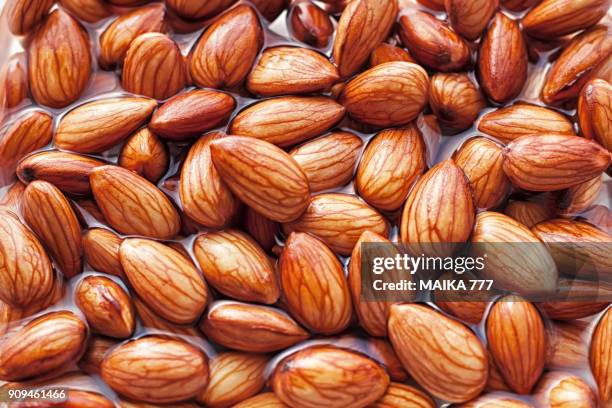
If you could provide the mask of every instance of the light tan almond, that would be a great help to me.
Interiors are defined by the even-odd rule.
[[[102,272],[122,278],[127,283],[119,257],[119,250],[122,240],[121,238],[109,230],[101,228],[91,228],[84,233],[82,239],[84,259],[94,270]]]
[[[430,397],[422,391],[414,387],[400,383],[391,382],[384,395],[369,407],[373,408],[401,408],[405,407],[424,408],[433,408],[437,406]]]
[[[603,187],[603,176],[597,176],[597,177],[572,187],[564,191],[559,198],[558,205],[559,214],[564,216],[578,214],[590,208],[596,201]]]
[[[595,79],[588,82],[581,91],[578,103],[578,114],[579,122],[582,133],[585,137],[596,141],[610,152],[612,152],[612,86],[606,81],[602,79]]]
[[[60,5],[82,21],[89,23],[96,23],[108,17],[112,14],[110,9],[104,0],[59,0]]]
[[[119,156],[118,165],[132,171],[140,175],[155,184],[165,173],[168,168],[169,159],[166,147],[148,128],[143,128],[126,140]]]
[[[243,222],[244,228],[255,241],[266,251],[270,251],[276,243],[276,236],[280,229],[279,223],[270,220],[257,212],[251,208],[247,208],[246,211]]]
[[[543,199],[539,201],[511,201],[505,208],[504,213],[526,227],[530,228],[543,221],[553,218],[555,215],[555,208]]]
[[[8,23],[8,27],[11,33],[17,36],[27,34],[33,30],[36,26],[42,22],[53,5],[54,0],[8,0],[4,5],[3,13],[6,17]]]

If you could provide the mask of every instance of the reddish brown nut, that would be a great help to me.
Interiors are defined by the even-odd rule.
[[[561,216],[573,215],[581,213],[588,209],[594,204],[603,188],[603,176],[597,176],[597,177],[572,187],[562,192],[562,193],[558,199],[558,211]]]
[[[250,398],[245,400],[240,403],[235,405],[234,408],[288,408],[288,406],[281,402],[275,394],[271,392],[266,392]]]
[[[457,33],[469,40],[476,40],[485,29],[498,6],[498,0],[445,0],[444,3],[446,11],[449,17],[450,24]]]
[[[546,200],[539,200],[535,201],[510,201],[506,207],[504,213],[526,227],[530,228],[539,223],[540,222],[553,218],[556,212],[554,206]]]
[[[370,56],[370,66],[372,67],[388,62],[394,62],[398,61],[409,62],[415,62],[410,53],[402,48],[386,43],[381,43],[373,50]]]
[[[414,387],[400,383],[391,382],[384,395],[370,407],[374,408],[398,408],[412,406],[423,408],[433,408],[436,406],[433,400],[425,393]]]
[[[215,0],[211,1],[207,0],[166,0],[166,6],[180,16],[186,19],[195,20],[214,16],[231,6],[236,0]]]
[[[581,130],[583,135],[587,138],[595,140],[610,152],[612,152],[612,86],[606,81],[602,79],[594,79],[585,84],[581,91],[578,103],[578,117]]]
[[[276,243],[276,236],[280,229],[279,223],[270,220],[257,212],[251,208],[247,208],[243,222],[244,222],[244,228],[265,251],[270,251]]]
[[[5,3],[3,13],[6,17],[10,31],[15,35],[23,35],[27,34],[35,28],[38,24],[42,22],[53,5],[54,0],[10,0]]]
[[[155,184],[165,173],[168,167],[169,160],[167,150],[164,144],[147,128],[143,128],[127,139],[120,153],[118,162],[119,166],[130,170],[142,176]]]
[[[334,32],[334,27],[328,14],[315,4],[308,1],[302,1],[294,4],[289,11],[288,24],[292,36],[299,41],[318,48],[326,48]]]
[[[588,383],[578,376],[561,372],[550,372],[542,377],[535,391],[535,397],[538,402],[544,406],[548,406],[555,407],[570,404],[578,405],[589,408],[594,408],[598,405],[595,394]]]
[[[609,374],[612,361],[612,309],[608,309],[598,323],[593,334],[590,347],[590,366],[598,388],[600,401],[604,406],[609,405],[612,400],[612,379]]]
[[[119,236],[108,230],[101,228],[91,228],[84,233],[82,239],[84,258],[87,263],[95,270],[122,278],[126,281],[119,257],[119,250],[122,240]]]
[[[282,12],[287,6],[287,0],[251,0],[252,3],[263,16],[267,20],[271,22],[275,20]]]
[[[442,73],[436,73],[431,79],[429,89],[429,105],[443,127],[459,132],[467,129],[472,126],[482,109],[486,106],[486,102],[481,92],[470,78],[468,74]]]
[[[506,8],[512,11],[520,11],[525,10],[541,2],[541,0],[501,0],[501,5]]]
[[[19,53],[11,56],[3,67],[0,73],[0,101],[4,101],[7,109],[13,108],[21,104],[28,97],[29,91],[29,86],[27,68],[26,53]]]
[[[119,344],[118,340],[108,338],[100,336],[92,336],[88,341],[88,345],[83,356],[78,363],[80,369],[86,373],[92,375],[100,374],[100,366],[107,352]]]
[[[612,284],[607,282],[600,282],[578,279],[574,277],[559,279],[559,284],[558,299],[565,299],[563,300],[552,300],[549,302],[542,302],[537,305],[544,315],[552,319],[563,321],[567,321],[584,318],[599,313],[607,307],[610,303],[605,301],[612,296]],[[577,258],[584,254],[583,250],[583,254],[579,254]],[[607,279],[606,275],[601,278]]]
[[[96,23],[108,17],[112,14],[110,9],[104,0],[58,0],[62,7],[81,20],[90,23]]]

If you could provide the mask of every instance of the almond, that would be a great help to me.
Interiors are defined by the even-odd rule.
[[[581,91],[578,104],[578,117],[581,130],[583,135],[589,139],[593,139],[610,152],[612,152],[612,87],[607,81],[600,79],[594,79],[586,84]]]
[[[5,3],[3,12],[6,16],[10,32],[15,35],[26,35],[42,22],[55,2],[51,0],[10,0]]]
[[[243,82],[250,70],[263,44],[263,34],[261,25],[257,14],[251,5],[241,4],[222,14],[214,23],[209,26],[196,44],[192,52],[189,66],[191,77],[196,84],[201,87],[218,88],[233,88],[239,86]]]
[[[44,181],[34,181],[28,185],[23,195],[22,208],[23,217],[27,224],[39,237],[60,269],[67,278],[71,278],[78,274],[82,271],[82,252],[81,231],[79,222],[68,200],[56,186]]]
[[[169,338],[154,336],[149,336],[127,342],[113,349],[104,359],[101,365],[101,377],[113,390],[124,396],[142,401],[154,403],[172,403],[195,397],[207,385],[209,377],[208,359],[202,351],[186,342]]]
[[[399,383],[391,382],[383,397],[370,406],[372,408],[399,408],[412,406],[422,408],[433,408],[437,406],[432,399],[423,392],[414,387]]]
[[[234,406],[235,404],[253,396],[263,388],[265,383],[265,369],[269,359],[265,356],[236,352],[223,352],[214,357],[210,363],[210,381],[205,391],[198,395],[198,401],[211,408]]]
[[[417,2],[426,7],[436,11],[444,11],[445,9],[445,1],[443,0],[417,0]]]
[[[497,395],[495,392],[490,394],[485,394],[481,396],[476,399],[464,404],[460,405],[461,408],[533,408],[533,406],[522,400],[509,397],[505,395]]]
[[[174,323],[181,324],[187,324],[192,322],[201,314],[205,307],[208,299],[207,286],[201,275],[192,263],[179,252],[158,242],[150,240],[137,238],[128,238],[122,242],[119,252],[121,264],[130,283],[134,290],[143,301],[162,317]]]
[[[574,136],[551,134],[524,136],[511,142],[504,151],[504,171],[513,184],[520,188],[532,191],[549,191],[560,190],[571,187],[589,180],[601,174],[610,165],[611,157],[609,153],[594,142]]]
[[[399,19],[399,34],[404,46],[408,48],[411,54],[419,63],[428,68],[444,72],[462,70],[470,61],[470,51],[466,42],[445,23],[429,13],[421,11],[410,11],[402,15]]]
[[[612,401],[612,378],[610,375],[610,365],[612,361],[612,339],[610,334],[612,331],[612,309],[608,309],[598,322],[592,337],[590,348],[590,365],[593,376],[598,387],[600,403],[607,407]]]
[[[253,239],[241,231],[229,229],[225,231],[204,233],[198,236],[194,243],[193,252],[207,281],[217,290],[225,295],[242,301],[272,304],[278,300],[280,292],[274,265],[269,259],[265,253]]]
[[[159,407],[159,405],[140,402],[129,401],[121,399],[120,398],[119,402],[119,407],[124,408],[154,408]],[[199,408],[200,406],[194,403],[185,402],[183,403],[173,403],[172,406],[174,408]]]
[[[257,9],[265,19],[271,22],[275,20],[287,6],[287,0],[251,0],[251,2]]]
[[[75,301],[80,310],[83,312],[90,326],[97,332],[107,336],[119,338],[128,338],[132,336],[135,328],[135,322],[133,305],[129,296],[120,286],[111,279],[101,276],[94,276],[90,275],[83,279],[76,288],[75,295]]]
[[[238,136],[230,136],[213,141],[210,146],[212,159],[215,167],[223,180],[234,194],[242,201],[264,216],[274,221],[287,222],[295,220],[303,213],[307,206],[310,192],[307,178],[295,160],[281,149],[265,141],[248,137]]]
[[[431,79],[429,90],[429,103],[432,110],[438,119],[441,125],[454,131],[462,131],[472,126],[482,109],[486,106],[486,102],[482,94],[474,83],[467,74],[446,73],[436,73]]]
[[[29,96],[29,86],[27,68],[26,53],[19,53],[13,55],[8,59],[0,72],[0,100],[6,101],[6,108],[14,108],[21,104]]]
[[[276,397],[274,393],[270,392],[266,392],[245,400],[238,404],[234,405],[234,408],[288,408],[288,406],[283,403]]]
[[[511,185],[503,170],[503,148],[494,142],[484,137],[477,137],[468,139],[455,154],[453,158],[457,165],[462,169],[469,180],[474,193],[474,203],[477,209],[489,209],[497,207],[504,201],[511,189]]]
[[[323,406],[332,408],[349,406],[359,408],[368,406],[384,395],[389,383],[389,378],[384,369],[371,359],[357,353],[330,346],[313,346],[298,351],[286,357],[279,362],[271,377],[271,386],[278,398],[286,404],[293,407],[312,407]]]
[[[5,209],[15,214],[19,215],[20,213],[22,197],[26,187],[21,181],[17,181],[13,184],[5,191],[4,195],[0,200],[0,208],[5,207]]]
[[[504,107],[490,112],[484,115],[480,120],[478,124],[478,130],[496,138],[504,143],[508,143],[520,136],[551,133],[571,135],[575,134],[573,123],[564,115],[554,110],[545,107],[522,103],[517,103],[510,106]]]
[[[126,169],[110,165],[95,168],[90,175],[90,181],[92,192],[97,203],[109,224],[118,231],[125,234],[138,235],[161,239],[168,239],[173,237],[178,233],[180,226],[180,216],[168,198],[156,187],[145,179]]]
[[[305,143],[293,149],[289,152],[302,169],[307,177],[312,192],[338,188],[347,184],[353,177],[355,167],[363,146],[363,141],[357,136],[349,132],[337,131]]]
[[[361,0],[349,2],[343,12],[339,21],[333,46],[333,58],[338,66],[340,77],[347,78],[356,73],[364,64],[375,47],[386,38],[394,23],[397,16],[398,8],[397,0]]]
[[[91,54],[88,34],[78,22],[59,8],[51,13],[41,26],[37,29],[32,38],[28,50],[28,72],[31,92],[37,103],[54,108],[62,108],[76,101],[83,92],[88,83],[91,72]],[[29,2],[21,1],[29,6]]]
[[[512,11],[522,11],[528,9],[541,2],[541,0],[501,0],[502,6]]]
[[[585,280],[578,280],[574,278],[563,278],[559,280],[559,289],[555,297],[548,302],[539,303],[538,306],[543,313],[549,318],[557,320],[571,320],[584,318],[598,313],[605,309],[610,303],[609,301],[612,296],[612,283],[604,282],[597,282]]]
[[[393,211],[402,206],[410,188],[418,177],[426,170],[426,148],[421,135],[416,126],[412,124],[404,128],[384,130],[376,135],[369,143],[362,156],[355,178],[355,187],[360,196],[373,206],[384,211]]]
[[[96,23],[110,16],[111,12],[108,6],[104,0],[58,0],[62,7],[81,20],[91,24]]]
[[[15,214],[2,208],[0,212],[0,260],[0,300],[17,307],[24,307],[42,300],[49,295],[53,287],[53,275],[51,263],[43,247],[33,233],[23,225]]]
[[[555,209],[545,202],[539,201],[511,201],[505,208],[504,213],[526,227],[530,228],[543,221],[553,218],[555,215]]]
[[[461,320],[473,325],[478,325],[484,318],[491,303],[489,300],[494,298],[497,294],[492,290],[478,289],[477,287],[472,289],[469,282],[470,274],[463,274],[459,276],[453,272],[445,272],[436,279],[442,283],[449,281],[459,281],[463,282],[468,290],[456,291],[450,290],[446,290],[442,287],[433,291],[433,295],[436,305],[443,311]]]
[[[381,43],[373,50],[370,56],[370,66],[373,67],[384,63],[391,62],[415,62],[409,52],[402,48],[386,43]]]
[[[236,106],[236,102],[231,95],[213,90],[192,90],[173,97],[161,106],[154,114],[149,125],[150,129],[160,136],[172,141],[182,141],[201,134],[209,130],[225,124],[230,115]]]
[[[292,319],[281,311],[270,307],[234,302],[217,302],[211,306],[199,325],[202,330],[212,341],[231,349],[253,353],[263,353],[283,350],[308,338],[309,334]]]
[[[6,381],[19,381],[52,373],[56,373],[77,361],[85,349],[87,334],[87,326],[74,313],[67,311],[60,311],[45,314],[31,321],[14,333],[5,338],[0,344],[0,379]]]
[[[382,215],[355,196],[346,194],[327,193],[312,197],[304,214],[294,222],[283,224],[283,229],[287,235],[291,232],[304,232],[312,234],[319,238],[335,252],[341,255],[349,255],[363,232],[368,230],[384,236],[388,236],[390,226]]]
[[[332,99],[325,97],[297,97],[290,96],[265,100],[251,105],[236,115],[228,131],[232,134],[255,137],[269,142],[281,147],[285,147],[293,145],[323,133],[339,122],[345,114],[345,108]]]
[[[325,48],[329,43],[334,32],[334,27],[329,15],[315,4],[310,2],[296,2],[290,9],[288,13],[288,25],[292,36],[299,41],[318,48]]]
[[[167,320],[161,317],[145,304],[141,299],[134,295],[133,300],[135,309],[141,322],[144,327],[162,332],[180,336],[187,336],[188,339],[198,342],[199,340],[204,341],[204,338],[200,331],[192,325],[178,325]]]
[[[272,221],[258,213],[254,210],[247,207],[244,219],[244,228],[255,241],[266,251],[270,251],[276,243],[276,236],[280,229],[279,223]]]
[[[434,396],[452,402],[465,402],[479,395],[486,385],[488,374],[488,359],[486,351],[475,334],[462,324],[447,317],[423,305],[414,304],[392,305],[388,324],[389,338],[403,365],[411,376],[427,391]],[[463,351],[458,354],[458,349]]]
[[[17,174],[20,180],[24,183],[28,183],[35,180],[41,180],[46,181],[54,185],[67,194],[83,196],[82,195],[91,195],[91,188],[89,182],[90,173],[96,168],[105,164],[105,163],[87,156],[65,152],[48,150],[33,154],[22,160],[17,167]]]
[[[581,213],[591,207],[591,206],[597,199],[603,187],[603,179],[601,175],[590,180],[572,187],[564,191],[560,197],[558,205],[560,215],[571,215]]]
[[[326,91],[339,79],[336,67],[330,63],[326,57],[310,49],[295,47],[279,46],[264,50],[259,59],[247,78],[246,86],[248,90],[254,94],[264,96],[275,96],[289,94],[305,94]]]
[[[119,344],[118,340],[108,338],[100,336],[92,336],[88,341],[88,345],[83,356],[78,363],[80,369],[86,373],[92,375],[99,375],[100,371],[100,366],[107,352]]]
[[[582,30],[595,24],[607,14],[611,5],[610,0],[544,0],[530,11],[522,20],[523,29],[529,35],[537,38],[546,39],[556,38]]]
[[[498,0],[480,0],[476,1],[464,0],[445,0],[444,4],[451,25],[456,32],[469,40],[476,40],[481,34],[487,26],[490,20],[494,14],[498,6]]]
[[[612,210],[603,205],[595,205],[584,217],[591,223],[606,232],[612,235]]]
[[[544,406],[561,407],[567,404],[589,408],[595,408],[598,404],[594,393],[591,389],[588,383],[578,376],[560,372],[549,372],[541,379],[535,392],[537,401]]]
[[[223,11],[234,3],[235,0],[215,0],[211,1],[203,0],[167,0],[166,3],[167,7],[183,18],[194,20],[213,16]]]
[[[527,46],[517,22],[511,19],[499,11],[494,17],[481,42],[478,55],[478,72],[481,86],[486,94],[494,101],[500,103],[508,102],[518,96],[526,83],[528,62]]]
[[[59,124],[55,138],[55,146],[62,149],[85,153],[97,153],[108,149],[119,143],[142,125],[150,116],[157,105],[156,101],[146,98],[120,97],[96,100],[82,105],[71,111],[63,117]]]
[[[167,150],[164,144],[147,128],[143,128],[131,136],[124,144],[119,156],[118,164],[122,167],[132,171],[140,175],[155,184],[165,173],[168,168],[169,159]]]
[[[571,369],[578,366],[583,367],[588,366],[589,350],[586,346],[591,331],[587,330],[588,323],[578,321],[573,322],[555,322],[547,328],[549,351],[547,356],[546,365],[547,369]]]
[[[489,302],[483,302],[470,300],[462,301],[449,301],[437,300],[436,305],[445,312],[453,316],[470,324],[479,324],[483,319],[486,314]]]

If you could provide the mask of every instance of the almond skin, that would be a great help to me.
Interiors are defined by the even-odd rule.
[[[308,333],[303,329],[292,319],[281,311],[270,307],[236,302],[217,302],[211,306],[200,324],[201,330],[213,341],[223,346],[231,349],[253,353],[264,353],[282,350],[301,342],[309,337]]]
[[[86,345],[87,325],[71,312],[67,311],[60,311],[46,314],[34,319],[14,333],[5,338],[0,345],[0,379],[4,381],[19,381],[56,372],[77,361],[84,351]]]
[[[147,128],[143,128],[127,139],[124,145],[119,156],[118,165],[132,171],[140,175],[155,184],[166,173],[169,161],[168,152],[165,145]]]
[[[561,372],[548,372],[540,381],[535,391],[536,399],[542,406],[561,407],[565,405],[577,405],[587,408],[593,408],[597,407],[597,401],[594,393],[586,382],[581,378],[577,376]]]
[[[109,69],[118,64],[122,64],[131,42],[140,35],[149,32],[157,32],[164,33],[167,29],[167,25],[165,21],[165,12],[162,4],[152,4],[134,10],[120,16],[112,22],[100,36],[100,48],[98,60],[100,65],[104,68]]]
[[[573,33],[589,27],[595,24],[604,17],[609,10],[611,3],[609,0],[580,0],[576,1],[568,0],[544,0],[530,11],[522,20],[523,29],[530,36],[542,39],[551,39],[560,37],[564,35]]]
[[[101,276],[90,276],[83,279],[79,284],[75,292],[75,301],[80,310],[84,313],[90,326],[97,332],[107,336],[118,338],[128,338],[132,336],[135,326],[134,309],[129,295],[116,283],[111,279]]]
[[[610,299],[612,295],[612,283],[600,281],[600,282],[585,280],[581,280],[572,277],[559,279],[559,288],[557,300],[553,299],[549,302],[542,302],[538,304],[539,309],[550,319],[565,321],[584,318],[598,313],[605,309],[610,303],[605,301]],[[579,240],[576,246],[580,246]],[[558,300],[563,298],[567,300]]]
[[[121,97],[96,100],[82,105],[71,111],[60,121],[55,138],[55,146],[62,149],[83,153],[97,153],[108,149],[119,143],[142,125],[150,116],[158,104],[153,100],[147,98]]]
[[[180,229],[180,216],[168,198],[156,187],[145,179],[130,171],[116,166],[101,166],[92,171],[90,177],[90,183],[95,200],[110,225],[121,233],[131,235],[140,235],[160,239],[168,239],[174,237]]]
[[[329,15],[315,4],[310,2],[298,2],[290,8],[288,14],[289,28],[292,36],[299,41],[318,48],[325,48],[329,43],[334,32],[334,27]]]
[[[17,181],[11,185],[5,192],[4,196],[0,200],[0,207],[13,213],[19,216],[20,212],[21,204],[23,193],[25,191],[26,185],[19,181]]]
[[[525,190],[536,191],[553,191],[568,188],[589,180],[599,175],[609,166],[611,159],[610,154],[596,143],[576,136],[547,134],[520,137],[509,144],[504,151],[504,171],[514,185]]]
[[[482,94],[474,83],[467,74],[446,73],[436,73],[431,79],[429,89],[429,105],[443,127],[459,132],[471,127],[482,109],[486,106],[486,102]]]
[[[462,169],[469,180],[473,190],[475,207],[481,209],[489,209],[497,207],[504,201],[511,189],[511,184],[503,171],[503,148],[499,145],[492,141],[483,137],[476,137],[468,140],[456,153],[453,158],[457,165]]]
[[[578,321],[573,322],[555,322],[547,328],[548,344],[550,349],[547,355],[546,368],[550,370],[555,369],[571,369],[578,366],[586,367],[589,363],[589,349],[585,346],[587,339],[591,335],[589,330],[587,330],[588,323]]]
[[[250,208],[247,208],[243,222],[244,228],[255,241],[266,251],[270,251],[276,243],[276,236],[280,229],[279,223],[272,221],[258,213],[254,210]]]
[[[67,278],[71,278],[78,274],[82,271],[82,252],[81,231],[79,222],[68,200],[56,186],[44,181],[34,181],[28,185],[23,195],[22,210],[23,217],[30,228],[34,231],[44,244],[62,272]]]
[[[462,38],[443,22],[431,14],[421,11],[413,11],[403,14],[399,19],[399,34],[404,46],[408,48],[411,54],[419,63],[428,68],[439,71],[446,72],[461,70],[470,62],[470,51],[466,42]]]
[[[465,408],[533,408],[533,406],[528,403],[518,399],[512,398],[502,394],[490,393],[492,394],[485,394],[481,396],[476,399],[464,404],[462,404],[458,407]]]
[[[373,408],[399,408],[411,406],[422,408],[433,408],[437,406],[432,399],[423,392],[414,387],[399,383],[391,382],[383,397],[370,406]]]
[[[103,360],[106,353],[111,349],[118,345],[119,341],[114,339],[110,339],[102,336],[92,336],[88,341],[88,345],[83,356],[78,363],[80,369],[86,373],[92,375],[100,374],[100,365]]]
[[[425,106],[427,102],[429,81],[426,71],[416,64],[404,62],[391,62],[376,66],[353,78],[345,87],[339,97],[339,102],[344,105],[350,116],[357,121],[370,125],[385,127],[404,125],[415,119]]]
[[[411,62],[415,63],[415,61],[412,57],[409,52],[400,47],[385,43],[381,43],[373,50],[370,56],[370,66],[373,67],[384,63],[391,62]]]
[[[521,136],[530,135],[552,133],[570,135],[575,135],[573,124],[566,116],[554,110],[545,107],[522,103],[517,103],[512,105],[495,110],[484,115],[480,120],[478,124],[478,130],[494,137],[504,143],[508,143]]]
[[[22,182],[26,184],[35,180],[41,180],[46,181],[54,185],[67,194],[82,196],[91,194],[91,188],[89,182],[90,173],[96,168],[105,164],[105,163],[87,156],[72,153],[56,151],[44,151],[30,155],[22,160],[17,167],[17,175]]]
[[[234,88],[242,83],[251,69],[263,44],[263,34],[257,13],[250,5],[241,4],[224,13],[221,17],[208,27],[193,49],[190,59],[190,73],[193,80],[198,86],[221,89],[226,88]]]
[[[58,0],[62,7],[81,20],[92,24],[104,19],[111,15],[110,9],[104,0]]]
[[[251,105],[239,113],[233,120],[229,129],[229,133],[239,135],[255,137],[282,147],[291,146],[323,133],[335,125],[344,117],[345,108],[332,99],[325,97],[298,97],[289,96],[265,100]]]
[[[21,104],[29,96],[29,86],[27,68],[26,53],[17,53],[8,58],[0,73],[0,100],[5,101],[6,108],[13,108]]]
[[[242,201],[264,216],[274,221],[283,222],[289,222],[298,218],[304,211],[308,205],[310,191],[307,178],[295,160],[281,149],[265,141],[248,137],[238,136],[230,136],[213,141],[210,146],[212,159],[215,167],[223,180],[234,194]],[[258,168],[264,171],[253,171]]]
[[[343,12],[338,23],[335,40],[333,46],[333,58],[339,70],[340,77],[347,78],[356,73],[364,64],[375,47],[386,38],[397,16],[398,10],[398,0],[364,0],[349,3]]]
[[[87,85],[91,72],[91,59],[89,39],[87,33],[79,23],[61,9],[57,9],[51,13],[33,35],[28,50],[28,72],[31,92],[37,103],[54,108],[62,108],[77,100]]]
[[[281,402],[275,394],[271,392],[266,392],[245,400],[238,404],[234,405],[234,408],[288,408],[288,406]]]
[[[527,46],[517,22],[511,19],[501,12],[497,12],[480,45],[478,57],[478,72],[481,86],[486,94],[494,101],[500,103],[505,103],[519,95],[525,84],[527,77],[528,59]]]
[[[310,187],[313,192],[341,187],[347,184],[353,177],[355,167],[363,146],[363,140],[350,132],[338,131],[305,143],[293,149],[289,153],[303,170],[308,180]]]
[[[389,383],[389,378],[384,369],[372,360],[360,354],[334,347],[326,346],[316,346],[303,349],[292,354],[280,361],[271,377],[271,386],[278,398],[289,406],[302,408],[317,407],[323,406],[332,408],[348,406],[358,408],[366,407],[384,395]]]
[[[309,234],[294,232],[289,235],[279,260],[280,281],[282,286],[284,299],[290,313],[301,323],[313,332],[328,335],[339,333],[347,327],[350,321],[352,309],[348,285],[345,278],[342,265],[336,256],[323,242]]]
[[[357,197],[348,194],[326,193],[312,197],[306,210],[302,216],[294,222],[283,224],[283,230],[288,234],[295,231],[309,233],[316,236],[329,246],[334,252],[346,256],[350,254],[362,233],[367,230],[377,233],[386,237],[389,232],[389,226],[384,217]]]
[[[194,243],[193,252],[207,281],[217,290],[227,296],[241,301],[273,304],[278,300],[280,293],[274,266],[265,253],[253,239],[241,231],[229,229],[223,231],[206,233],[198,236]]]
[[[180,336],[186,336],[191,339],[197,341],[204,339],[200,331],[196,329],[193,325],[179,325],[171,322],[161,317],[150,308],[139,298],[135,296],[133,299],[134,306],[141,322],[144,327]]]
[[[421,135],[415,125],[411,125],[404,128],[384,130],[376,135],[367,146],[362,156],[355,178],[355,186],[359,195],[376,208],[386,211],[392,211],[398,209],[404,202],[409,190],[419,175],[423,173],[426,167],[426,148]]]
[[[17,307],[25,307],[41,300],[48,296],[53,287],[53,275],[51,263],[43,247],[33,233],[23,225],[15,214],[2,208],[0,212],[0,260],[0,300]]]
[[[160,33],[145,33],[135,38],[130,44],[126,54],[122,74],[122,86],[126,91],[161,100],[166,99],[176,94],[186,86],[188,74],[186,64],[178,46],[170,37]]]
[[[549,203],[534,201],[511,201],[505,208],[504,213],[515,220],[527,227],[530,228],[539,223],[540,222],[553,218],[555,215],[555,208],[548,204]]]
[[[581,213],[591,207],[591,206],[597,199],[603,187],[603,176],[598,176],[590,180],[572,187],[563,192],[558,201],[558,211],[560,215],[572,215]]]
[[[480,0],[476,1],[464,0],[445,0],[444,3],[446,12],[447,12],[451,26],[457,33],[469,40],[476,40],[484,30],[488,24],[498,6],[498,0]]]
[[[167,7],[183,18],[188,19],[195,20],[213,16],[221,12],[230,6],[236,0],[215,0],[211,1],[205,0],[167,0],[166,3]]]
[[[82,240],[84,259],[94,270],[102,272],[122,278],[127,283],[120,261],[119,254],[119,250],[122,240],[119,236],[108,230],[101,228],[91,228],[83,235]]]
[[[600,403],[606,406],[612,402],[612,379],[610,376],[610,364],[612,364],[612,341],[610,334],[612,331],[612,309],[608,309],[605,314],[601,317],[593,334],[590,347],[590,367],[598,387]]]
[[[581,131],[585,138],[593,139],[610,152],[612,152],[612,87],[607,81],[600,79],[595,79],[588,82],[581,91],[578,103],[578,115]]]
[[[532,7],[537,4],[541,2],[541,0],[501,0],[502,6],[512,11],[522,11]]]
[[[324,56],[310,49],[295,47],[280,46],[266,49],[261,55],[258,62],[247,77],[246,87],[251,93],[262,96],[275,96],[287,94],[304,94],[324,91],[330,88],[339,78],[336,67]]]
[[[162,317],[174,323],[181,324],[187,324],[192,322],[201,314],[205,307],[208,299],[207,286],[201,275],[192,263],[179,252],[158,242],[150,240],[137,238],[130,238],[123,241],[119,251],[120,261],[127,277],[134,290],[143,301]]]
[[[101,365],[101,377],[113,390],[124,396],[142,401],[154,403],[168,403],[177,402],[195,397],[207,385],[209,377],[208,359],[204,353],[187,342],[163,337],[149,336],[130,341],[115,348],[105,357]]]
[[[486,385],[488,374],[488,359],[486,351],[475,334],[464,325],[445,316],[424,305],[412,304],[392,305],[388,324],[389,338],[403,366],[415,380],[433,396],[452,402],[465,402],[479,395]],[[459,354],[456,350],[463,350]]]
[[[3,12],[6,16],[9,29],[11,33],[18,36],[27,34],[31,31],[40,23],[41,23],[55,2],[51,0],[10,0],[5,3]]]

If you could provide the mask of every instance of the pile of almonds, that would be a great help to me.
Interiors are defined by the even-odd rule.
[[[3,402],[20,407],[294,407],[435,407],[452,403],[462,407],[612,407],[612,310],[604,298],[612,296],[612,213],[600,197],[610,198],[612,133],[612,27],[607,17],[612,0],[339,0],[165,0],[7,0],[4,21],[26,50],[9,58],[0,75],[0,305],[0,396],[11,390],[66,388],[66,401]],[[480,301],[435,300],[427,303],[363,300],[361,260],[361,243],[528,243],[533,253],[492,253],[482,276],[512,290],[564,290],[601,296],[591,301],[531,302],[514,295]],[[595,266],[577,280],[566,276],[568,257],[590,258]],[[559,243],[582,243],[571,254],[552,247]]]

